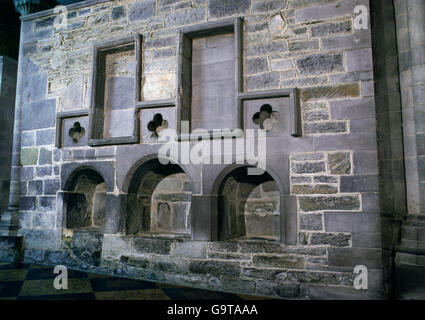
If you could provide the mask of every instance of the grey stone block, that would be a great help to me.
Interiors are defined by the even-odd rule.
[[[45,98],[47,91],[47,73],[41,73],[33,76],[28,76],[23,79],[22,90],[22,100],[24,103],[41,100]]]
[[[52,175],[52,166],[43,166],[39,167],[36,167],[36,177],[41,178]]]
[[[239,276],[240,272],[240,267],[239,263],[235,262],[226,262],[210,260],[204,261],[206,260],[192,260],[189,265],[189,271],[196,274],[209,274],[215,276],[226,276],[235,277]]]
[[[271,42],[260,44],[258,44],[248,45],[246,49],[246,55],[247,57],[252,56],[264,55],[274,53],[281,53],[287,51],[288,47],[287,48],[287,43],[282,41],[273,41],[275,42]]]
[[[43,181],[41,180],[32,180],[28,182],[28,195],[41,195],[43,192]]]
[[[313,233],[311,234],[310,243],[312,245],[323,245],[340,246],[342,247],[351,245],[350,244],[351,236],[346,234],[321,233]]]
[[[341,177],[341,187],[340,185],[341,192],[362,192],[379,191],[378,175],[356,175],[354,176],[345,176]]]
[[[56,100],[54,99],[47,100],[29,103],[25,103],[22,108],[22,130],[32,130],[37,129],[54,127],[55,123]]]
[[[119,7],[114,7],[112,10],[112,20],[117,20],[125,17],[126,15],[126,9],[122,6],[117,6]]]
[[[261,1],[255,1],[252,5],[252,12],[267,12],[277,10],[281,10],[285,8],[287,4],[287,0],[265,0]]]
[[[309,123],[305,123],[304,126],[304,132],[307,134],[317,134],[338,133],[342,133],[347,132],[347,123],[343,122],[326,121],[326,122]]]
[[[300,218],[300,228],[303,230],[322,230],[323,228],[322,218],[322,214],[302,214]]]
[[[325,172],[326,170],[325,163],[323,162],[304,162],[302,163],[293,163],[291,167],[293,172],[299,174],[310,173],[314,173]]]
[[[168,27],[174,27],[180,25],[184,25],[191,24],[197,22],[203,21],[205,18],[205,12],[204,8],[200,7],[201,8],[185,9],[187,10],[176,11],[170,14],[166,15],[165,20],[165,25]]]
[[[34,228],[51,229],[53,229],[55,226],[55,218],[54,214],[38,213],[33,216],[33,224],[32,224]]]
[[[52,212],[56,211],[56,197],[39,197],[39,201],[38,208],[40,211],[45,211]],[[54,221],[51,225],[52,229],[55,225],[55,224]],[[54,218],[50,218],[48,219],[52,219]]]
[[[340,22],[330,23],[319,24],[321,25],[312,26],[311,31],[313,37],[319,37],[328,35],[332,35],[351,31],[351,21],[344,21]]]
[[[330,103],[331,109],[331,115],[334,120],[347,120],[362,119],[375,118],[374,98],[363,98],[362,99],[335,101]]]
[[[158,239],[151,239],[147,238],[135,237],[133,241],[134,251],[136,253],[150,253],[161,254],[166,255],[164,254],[169,254],[171,249],[171,242],[170,240]]]
[[[268,63],[267,58],[263,57],[258,58],[248,59],[246,62],[245,69],[247,74],[253,74],[257,73],[266,72],[268,71]]]
[[[372,54],[372,50],[369,48],[364,48],[366,49],[361,49],[357,50],[347,51],[346,56],[347,54],[347,72],[351,72],[366,71],[373,70]]]
[[[370,269],[377,268],[382,268],[382,251],[379,249],[352,248],[351,248],[329,248],[328,251],[329,259],[328,257],[328,262],[330,266],[340,266],[353,267],[353,268],[357,265],[363,265]]]
[[[337,72],[344,71],[343,64],[343,58],[342,54],[330,54],[326,55],[320,54],[322,55],[312,55],[298,59],[296,60],[296,64],[300,74],[309,75],[317,75],[325,73]]]
[[[23,197],[21,196],[19,200],[19,209],[23,211],[34,211],[36,208],[37,197]]]
[[[279,87],[280,79],[280,73],[276,72],[271,72],[273,73],[265,73],[257,75],[247,77],[246,84],[246,88],[248,89],[269,88],[277,88]]]
[[[206,258],[206,253],[207,243],[205,242],[175,242],[173,248],[172,254],[176,256],[179,256],[187,258],[195,258],[199,259]]]
[[[308,212],[308,211],[331,210],[360,210],[360,200],[358,196],[331,196],[327,197],[321,196],[313,196],[311,197],[299,197],[299,202],[301,210]]]
[[[376,232],[380,227],[380,219],[379,214],[375,213],[340,212],[339,212],[324,212],[325,230],[328,232],[363,232],[367,233]]]
[[[371,38],[369,32],[359,32],[355,33],[354,35],[346,35],[326,38],[322,39],[322,45],[321,49],[324,50],[347,49],[371,48]]]
[[[146,1],[142,1],[136,2],[130,6],[129,11],[129,21],[132,22],[144,20],[148,19],[154,16],[155,12],[155,1],[153,0],[148,0]]]
[[[211,0],[208,3],[209,18],[210,17],[218,18],[226,16],[234,15],[238,14],[239,15],[247,13],[249,11],[251,2],[250,0]]]
[[[53,179],[51,180],[44,180],[44,194],[47,195],[56,195],[57,191],[61,190],[60,189],[60,180]]]
[[[44,148],[41,148],[39,152],[39,156],[38,163],[40,165],[48,165],[52,163],[52,151]]]
[[[55,129],[48,129],[44,130],[37,130],[36,133],[36,144],[37,146],[54,145],[55,143]]]

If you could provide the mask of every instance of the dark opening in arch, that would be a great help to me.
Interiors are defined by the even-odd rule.
[[[218,200],[218,240],[225,240],[239,238],[280,240],[280,227],[281,201],[279,189],[273,178],[266,172],[261,175],[248,175],[247,171],[248,167],[239,167],[228,174],[220,185]]]
[[[190,183],[186,173],[182,170],[180,166],[173,164],[163,165],[156,159],[152,159],[140,166],[135,172],[130,182],[129,187],[127,201],[126,234],[142,234],[146,233],[157,234],[167,234],[190,235],[191,231],[191,199],[192,191]]]

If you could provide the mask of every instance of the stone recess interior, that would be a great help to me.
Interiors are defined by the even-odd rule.
[[[395,39],[395,26],[379,38],[383,12],[394,12],[393,1],[373,0],[373,28],[354,29],[355,5],[370,5],[369,1],[315,0],[92,0],[69,6],[67,27],[55,26],[52,10],[22,17],[16,110],[20,120],[14,134],[20,138],[13,151],[19,170],[11,178],[19,214],[19,233],[24,239],[24,261],[29,263],[62,264],[78,269],[232,292],[295,299],[319,299],[340,298],[373,299],[393,296],[392,256],[405,213],[403,156],[400,100],[419,104],[403,111],[423,120],[423,59],[416,55],[421,50],[399,41],[400,52],[415,52],[400,59],[400,68],[415,79],[414,89],[407,87],[402,99],[387,92],[399,85],[397,71],[384,69],[397,64],[397,54],[385,47]],[[181,120],[190,121],[190,130],[237,129],[266,129],[266,173],[254,176],[247,174],[248,164],[213,164],[215,150],[210,158],[212,164],[159,163],[158,152],[163,144],[156,137],[163,128],[182,130]],[[407,173],[424,178],[423,155],[416,163],[416,141],[422,141],[424,123],[417,123],[417,132],[410,132],[405,144],[412,162]],[[419,238],[422,222],[412,219],[403,228],[405,251],[397,256],[400,266],[416,257],[409,245]],[[424,182],[407,186],[413,212],[423,213]],[[368,290],[356,290],[353,285],[355,265],[364,265],[369,269]],[[423,9],[424,1],[395,0],[397,6],[412,3]],[[195,143],[181,136],[178,145],[192,148]],[[397,203],[388,200],[391,194],[400,199]],[[380,53],[386,63],[375,62]]]

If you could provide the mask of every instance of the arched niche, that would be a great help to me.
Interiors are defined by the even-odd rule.
[[[86,168],[78,170],[72,174],[66,184],[64,200],[64,213],[65,211],[64,227],[67,229],[103,230],[105,226],[106,210],[106,198],[107,186],[104,179],[95,169]]]
[[[266,172],[260,175],[252,175],[248,174],[248,165],[236,168],[231,171],[222,179],[218,189],[217,220],[218,241],[233,239],[260,239],[281,241],[282,201],[281,193],[278,185],[272,176]]]
[[[125,232],[129,235],[159,234],[191,236],[191,201],[192,189],[190,181],[188,177],[181,167],[175,164],[162,165],[157,158],[144,161],[134,172],[131,178],[128,186],[127,203],[127,212],[125,220]]]

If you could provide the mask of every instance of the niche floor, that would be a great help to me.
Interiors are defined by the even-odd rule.
[[[18,265],[6,263],[0,263],[0,300],[201,300],[241,300],[262,299],[264,298],[250,296],[196,289],[131,279],[94,274],[68,269],[68,290],[56,290],[53,286],[53,279],[58,275],[53,273],[53,267],[47,266],[23,264]]]

